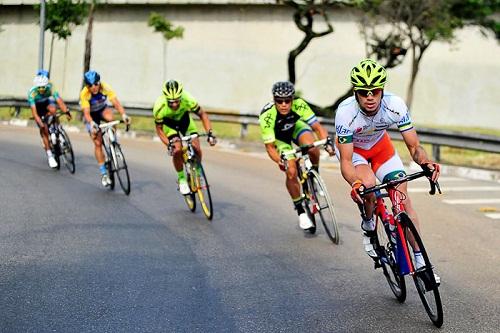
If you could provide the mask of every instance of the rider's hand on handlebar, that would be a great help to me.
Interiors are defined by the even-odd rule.
[[[333,142],[330,136],[329,136],[326,138],[325,149],[331,157],[332,156],[335,154],[334,145],[333,147]]]
[[[35,120],[35,121],[38,125],[40,129],[44,128],[45,124],[44,123],[40,117],[36,117]]]
[[[122,119],[126,125],[130,125],[131,121],[131,118],[125,113],[122,114]]]
[[[282,160],[281,159],[278,163],[279,168],[280,170],[285,172],[286,171],[286,167],[284,163],[286,163]]]
[[[65,114],[68,121],[71,121],[72,117],[70,112],[69,109],[66,109]]]
[[[354,202],[358,204],[363,204],[363,198],[359,195],[359,191],[364,189],[365,187],[362,182],[361,180],[357,180],[350,186],[352,187],[351,192],[351,197]]]
[[[214,146],[217,142],[216,136],[213,134],[212,130],[209,130],[207,136],[207,142],[211,145],[209,146]]]
[[[424,161],[424,162],[420,164],[420,165],[424,171],[429,171],[427,172],[432,173],[430,177],[427,177],[434,182],[436,182],[439,177],[440,173],[440,165],[437,163],[430,161]]]
[[[92,135],[96,135],[97,134],[99,130],[99,126],[96,122],[92,121],[90,125],[91,133]]]

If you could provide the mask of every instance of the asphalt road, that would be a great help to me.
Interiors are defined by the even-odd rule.
[[[358,215],[335,163],[325,163],[322,172],[335,202],[342,240],[339,246],[333,245],[320,228],[316,236],[305,234],[298,228],[298,221],[285,189],[283,175],[263,153],[251,154],[204,146],[204,164],[212,189],[215,212],[212,222],[207,221],[199,210],[194,214],[188,211],[176,188],[174,171],[162,145],[151,140],[120,140],[129,165],[132,182],[131,194],[127,197],[118,189],[112,192],[101,187],[91,143],[85,134],[70,133],[76,156],[76,175],[49,169],[35,128],[0,127],[0,332],[430,332],[436,330],[428,319],[411,281],[407,278],[409,296],[403,305],[395,300],[380,270],[374,270],[370,259],[363,253]],[[483,213],[484,204],[453,204],[458,199],[500,198],[500,184],[444,176],[441,181],[444,195],[434,198],[421,191],[429,185],[415,181],[412,197],[422,222],[423,239],[442,280],[440,289],[444,306],[444,325],[440,332],[499,332],[500,328],[500,221]]]

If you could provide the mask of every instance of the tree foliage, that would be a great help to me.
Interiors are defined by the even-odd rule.
[[[148,22],[148,26],[153,27],[155,32],[160,32],[167,41],[174,38],[183,38],[184,28],[180,26],[175,27],[171,22],[167,20],[161,15],[153,11],[150,15]]]
[[[46,5],[46,13],[45,30],[48,30],[60,39],[66,39],[71,36],[72,30],[75,26],[82,24],[88,10],[88,4],[83,0],[71,1],[73,0],[49,0]],[[36,5],[35,7],[39,12],[40,5]]]
[[[499,10],[500,0],[369,0],[363,1],[359,0],[358,5],[366,15],[362,22],[367,48],[367,55],[387,60],[387,67],[392,67],[401,63],[403,54],[399,54],[395,58],[391,58],[392,51],[397,49],[404,50],[409,49],[411,58],[411,75],[407,92],[407,104],[411,106],[413,98],[413,92],[416,79],[424,53],[434,41],[454,42],[456,38],[455,32],[467,25],[475,25],[480,27],[484,35],[491,29],[499,39],[499,24],[491,15]]]

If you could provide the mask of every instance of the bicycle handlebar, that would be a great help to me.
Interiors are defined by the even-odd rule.
[[[113,120],[115,121],[106,122],[108,123],[103,123],[98,125],[100,129],[105,129],[116,125],[122,123],[126,123],[122,120]],[[128,131],[130,127],[130,126],[128,123],[126,126],[126,131]]]
[[[180,139],[183,141],[187,142],[192,140],[198,137],[202,137],[207,136],[209,135],[205,133],[200,134],[196,133],[193,134],[185,136],[180,136]]]
[[[364,189],[363,191],[359,191],[359,195],[363,197],[368,194],[384,189],[389,188],[393,188],[402,183],[414,180],[418,178],[424,177],[431,177],[432,172],[428,170],[417,172],[398,179],[392,180],[386,182],[369,188]],[[429,178],[429,182],[431,188],[429,192],[430,195],[434,195],[437,189],[439,194],[442,194],[439,183],[433,181]]]
[[[327,141],[327,139],[322,139],[306,145],[300,146],[294,149],[286,151],[283,151],[280,156],[282,160],[288,160],[287,156],[290,155],[295,154],[299,154],[299,156],[301,156],[307,153],[309,149],[319,146],[325,145]]]

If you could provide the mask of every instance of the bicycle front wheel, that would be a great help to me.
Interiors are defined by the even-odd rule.
[[[60,139],[59,143],[60,143],[61,156],[67,169],[68,169],[71,174],[75,173],[75,164],[74,155],[71,143],[69,137],[63,128],[61,127],[59,130]]]
[[[194,174],[196,175],[196,182],[198,198],[200,202],[204,214],[208,220],[212,220],[213,216],[213,207],[210,190],[210,187],[208,183],[207,178],[202,165],[199,161],[196,165]]]
[[[125,194],[129,196],[130,190],[130,179],[127,165],[122,151],[119,143],[115,142],[114,141],[113,146],[114,151],[113,158],[114,168],[121,187]]]
[[[442,304],[439,291],[439,286],[436,282],[433,267],[430,261],[422,240],[417,231],[413,223],[407,214],[403,213],[400,216],[400,224],[403,228],[410,257],[411,263],[415,270],[413,277],[414,282],[420,298],[429,317],[436,327],[441,327],[443,323],[443,313]],[[414,253],[417,246],[425,262],[425,266],[418,269],[416,269],[416,265]],[[415,244],[412,246],[411,241]]]
[[[383,273],[389,285],[391,290],[399,302],[402,303],[406,300],[406,286],[404,276],[399,273],[400,272],[399,267],[396,261],[396,244],[391,240],[390,231],[386,230],[379,216],[377,216],[377,227],[376,250],[379,257],[380,265],[382,267]]]
[[[191,212],[195,212],[196,208],[196,202],[195,197],[196,187],[194,178],[192,176],[192,172],[193,166],[192,168],[191,163],[188,162],[184,164],[184,169],[187,179],[189,185],[191,190],[191,193],[184,195],[184,199],[187,205]]]
[[[311,170],[309,173],[310,183],[312,187],[311,191],[312,197],[312,201],[315,201],[317,205],[316,209],[319,216],[327,234],[331,241],[335,244],[339,243],[340,238],[337,221],[335,216],[333,203],[324,182],[316,170]]]

